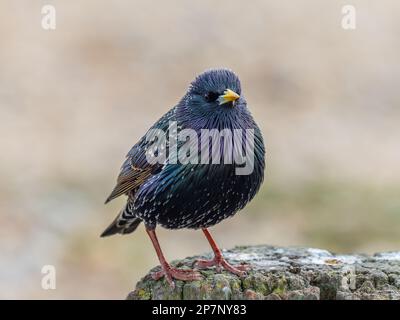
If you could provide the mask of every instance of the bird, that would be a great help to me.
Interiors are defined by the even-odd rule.
[[[134,232],[142,222],[153,245],[161,266],[160,271],[152,273],[152,278],[156,280],[163,278],[173,287],[175,280],[192,281],[202,279],[199,269],[214,267],[220,272],[224,269],[238,276],[243,276],[252,267],[247,264],[232,265],[226,260],[208,229],[225,219],[233,216],[247,205],[256,195],[264,181],[265,159],[265,148],[262,134],[249,109],[241,88],[239,77],[230,69],[219,68],[207,70],[197,76],[189,85],[187,91],[178,103],[158,120],[138,141],[127,154],[119,173],[116,185],[107,199],[105,204],[122,195],[128,196],[126,203],[113,222],[102,232],[101,237],[117,234],[128,234]],[[252,151],[253,162],[251,172],[246,174],[237,174],[237,170],[243,163],[216,161],[206,163],[195,161],[183,164],[166,157],[163,161],[155,162],[149,161],[148,156],[152,149],[149,133],[159,130],[171,134],[171,122],[176,124],[175,131],[190,130],[198,134],[206,130],[231,131],[240,130],[252,132]],[[179,269],[169,264],[164,255],[156,234],[157,225],[167,229],[201,229],[213,250],[214,256],[211,260],[196,260],[194,269]],[[232,138],[233,150],[245,151],[243,145],[244,133],[237,138]],[[198,141],[194,149],[216,157],[223,156],[208,146],[200,148]],[[171,155],[172,144],[170,140],[157,152]],[[218,148],[220,150],[229,143],[224,141]]]

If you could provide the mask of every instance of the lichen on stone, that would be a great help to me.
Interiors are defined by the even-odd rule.
[[[309,248],[287,248],[267,246],[241,246],[223,252],[229,263],[236,264],[243,262],[251,264],[251,269],[243,279],[227,272],[217,273],[215,268],[200,270],[203,279],[199,281],[188,282],[176,281],[173,289],[164,278],[156,281],[148,274],[137,283],[136,289],[129,294],[127,299],[132,300],[164,299],[175,300],[190,300],[195,299],[208,300],[212,299],[221,300],[261,299],[272,300],[306,300],[333,299],[348,300],[355,299],[400,300],[400,258],[400,253],[393,252],[376,254],[372,256],[360,255],[335,255],[325,250]],[[193,266],[195,259],[202,258],[210,258],[210,254],[203,256],[190,257],[182,260],[173,262],[173,265],[188,268]],[[150,271],[159,270],[159,266]]]

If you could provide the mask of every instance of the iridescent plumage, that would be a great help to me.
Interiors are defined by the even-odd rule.
[[[158,225],[171,229],[188,228],[198,229],[212,226],[224,219],[232,216],[245,206],[256,194],[264,178],[265,150],[261,132],[247,107],[247,103],[242,94],[240,81],[232,71],[223,69],[205,71],[192,82],[187,92],[178,104],[154,124],[150,129],[158,128],[168,133],[170,121],[176,122],[178,131],[189,128],[200,134],[202,129],[232,130],[237,129],[254,129],[254,170],[249,175],[237,175],[235,171],[237,164],[215,164],[173,164],[167,160],[161,164],[150,164],[145,157],[149,144],[144,135],[129,152],[123,165],[115,188],[106,202],[126,193],[128,197],[126,206],[114,221],[104,232],[102,237],[118,233],[124,234],[134,231],[140,222],[144,222],[147,229],[152,231]],[[221,105],[221,96],[229,90],[238,95]]]

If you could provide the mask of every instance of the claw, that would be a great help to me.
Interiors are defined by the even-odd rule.
[[[240,277],[242,277],[246,275],[246,271],[250,270],[250,266],[247,264],[238,265],[234,266],[228,263],[222,256],[220,257],[215,256],[213,259],[209,260],[204,260],[200,259],[195,262],[195,265],[202,269],[204,268],[208,268],[214,266],[216,267],[216,271],[221,273],[222,268]]]
[[[164,267],[162,270],[155,272],[151,275],[154,280],[158,280],[162,278],[164,276],[172,288],[176,287],[175,286],[173,279],[181,280],[186,281],[192,281],[201,280],[202,278],[201,274],[197,271],[189,269],[179,269],[168,266]]]

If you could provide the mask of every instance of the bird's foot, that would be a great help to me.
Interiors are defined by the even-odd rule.
[[[213,259],[209,260],[204,260],[200,259],[196,260],[195,265],[201,269],[206,268],[208,268],[214,266],[216,267],[217,272],[221,272],[222,268],[240,277],[241,277],[245,276],[247,271],[250,270],[250,265],[246,264],[243,264],[234,266],[230,264],[221,256],[215,256]]]
[[[165,266],[162,266],[162,270],[155,272],[151,275],[154,280],[158,280],[162,278],[163,276],[167,280],[171,287],[174,288],[175,286],[173,279],[181,280],[186,281],[192,281],[201,280],[202,278],[201,274],[198,271],[189,269],[180,269],[172,267],[169,264]]]

